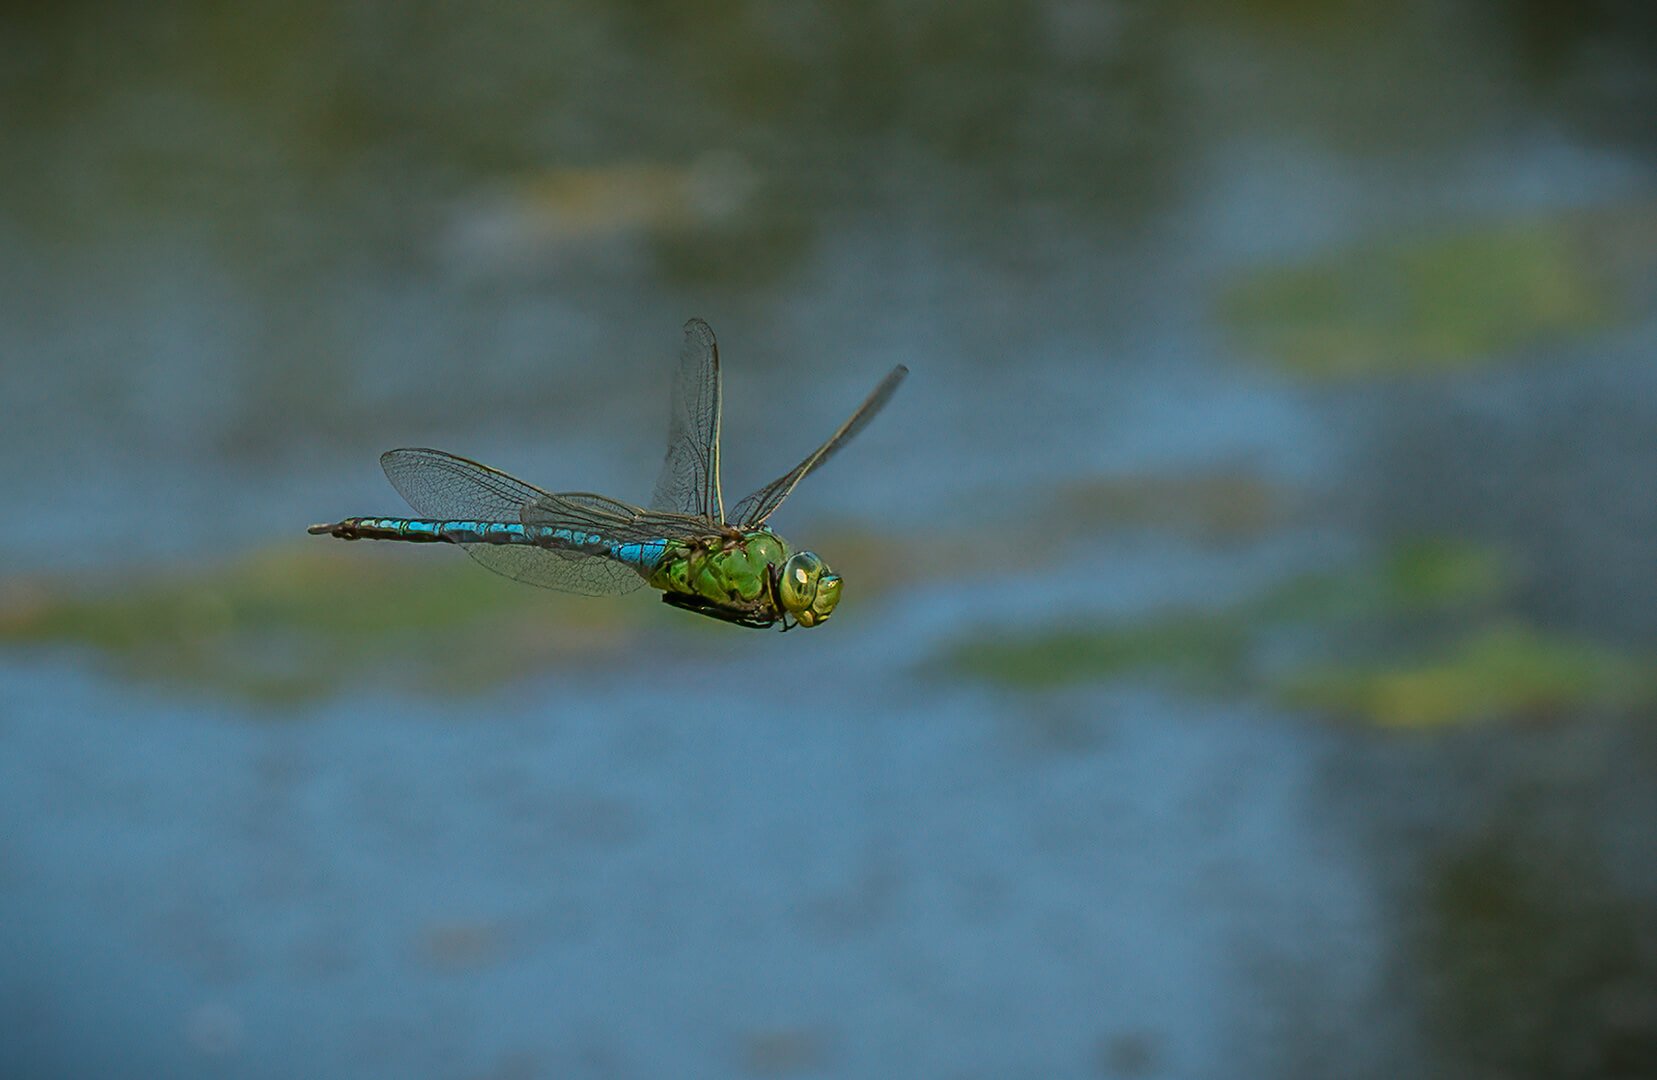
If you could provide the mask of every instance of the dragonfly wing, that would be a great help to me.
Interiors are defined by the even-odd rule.
[[[466,519],[515,522],[521,520],[522,509],[550,493],[476,462],[438,450],[422,448],[406,448],[388,451],[381,456],[382,467],[393,486],[418,513],[431,519]]]
[[[787,473],[749,495],[736,505],[730,519],[745,529],[760,526],[783,502],[802,479],[814,469],[822,464],[863,429],[890,399],[907,374],[906,366],[898,365],[884,379],[844,423],[819,447]]]
[[[625,504],[593,495],[593,506],[582,509],[579,503],[569,502],[569,510],[579,512],[562,521],[541,504],[561,507],[559,497],[476,462],[432,449],[399,449],[382,454],[381,464],[393,485],[417,512],[428,518],[554,524],[596,533],[595,520],[621,516],[614,510],[633,511]],[[492,571],[526,584],[588,595],[610,595],[628,592],[644,584],[638,573],[623,564],[585,553],[517,545],[469,544],[461,546],[470,557]]]
[[[590,555],[532,546],[484,544],[465,544],[462,549],[477,562],[490,570],[519,582],[559,591],[591,596],[623,595],[644,585],[645,579],[636,571],[621,563]]]
[[[716,338],[708,324],[695,317],[685,324],[679,364],[672,393],[668,449],[651,498],[652,508],[703,517],[715,523],[724,522],[720,475],[721,379]]]
[[[719,529],[700,516],[642,509],[620,501],[589,493],[568,492],[564,493],[543,493],[535,502],[523,508],[521,518],[526,524],[545,525],[582,532],[625,543],[644,542],[661,539],[704,540],[719,534]]]

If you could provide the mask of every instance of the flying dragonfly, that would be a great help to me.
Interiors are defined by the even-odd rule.
[[[720,482],[722,386],[717,343],[711,328],[699,318],[687,322],[672,394],[668,449],[648,509],[586,492],[548,492],[469,459],[432,449],[410,448],[386,451],[380,462],[391,483],[421,517],[356,517],[309,527],[309,533],[340,538],[456,544],[489,570],[531,585],[589,595],[619,595],[649,584],[670,605],[742,626],[758,628],[820,625],[831,616],[841,596],[842,581],[815,552],[794,549],[766,523],[799,483],[854,437],[892,397],[908,371],[898,364],[824,443],[788,471],[726,509]]]

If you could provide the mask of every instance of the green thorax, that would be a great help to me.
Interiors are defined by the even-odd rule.
[[[666,552],[648,578],[649,585],[665,592],[696,598],[721,606],[746,606],[756,604],[769,608],[773,606],[768,577],[772,566],[781,567],[789,556],[789,548],[780,537],[765,528],[743,532],[740,539],[717,537],[695,542],[670,541]]]

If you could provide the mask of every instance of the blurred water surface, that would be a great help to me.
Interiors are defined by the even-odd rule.
[[[0,1057],[6,1076],[1657,1076],[1657,573],[1657,19],[1640,3],[1418,0],[1382,6],[1234,0],[1128,3],[333,5],[56,5],[0,15],[0,479],[9,509],[0,611]],[[649,601],[564,599],[492,577],[453,552],[308,539],[308,522],[402,509],[374,462],[387,446],[439,445],[553,487],[644,499],[658,463],[678,326],[696,313],[719,331],[726,373],[726,490],[738,495],[792,465],[897,361],[914,373],[886,414],[793,497],[774,524],[846,575],[846,600],[829,626],[785,637],[708,624]]]

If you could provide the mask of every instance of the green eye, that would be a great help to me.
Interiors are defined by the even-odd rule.
[[[818,556],[808,551],[802,551],[791,556],[783,566],[778,584],[779,600],[785,609],[796,614],[810,609],[817,596],[819,579],[824,570],[824,564]]]
[[[819,579],[817,594],[813,602],[809,613],[799,616],[803,625],[811,626],[816,625],[828,619],[838,601],[841,589],[841,578],[825,568]]]

